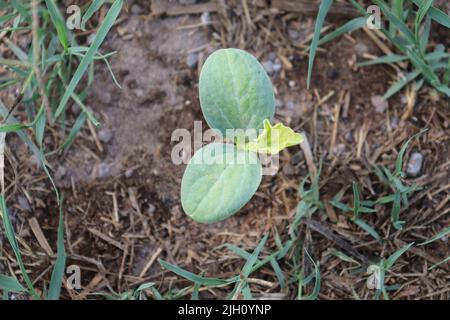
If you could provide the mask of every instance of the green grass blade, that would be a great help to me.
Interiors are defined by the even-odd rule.
[[[100,123],[93,115],[89,108],[83,103],[81,99],[77,94],[73,93],[71,96],[74,101],[79,105],[83,112],[92,123],[92,124],[97,127],[101,124]]]
[[[401,200],[401,193],[397,191],[395,194],[394,202],[393,203],[391,213],[392,223],[394,227],[398,230],[401,230],[402,228],[403,221],[400,221]]]
[[[450,234],[450,227],[447,227],[441,231],[433,237],[430,239],[422,243],[418,244],[419,246],[426,245],[443,238],[449,234]]]
[[[3,124],[5,125],[0,125],[0,132],[4,132],[8,133],[12,132],[16,132],[18,131],[29,127],[29,125],[21,124]]]
[[[421,71],[421,72],[428,81],[434,86],[438,86],[440,83],[438,76],[436,75],[432,69],[415,51],[410,48],[407,48],[407,54],[410,59],[410,60],[417,69]]]
[[[6,236],[12,248],[23,277],[26,284],[28,288],[29,293],[38,299],[39,297],[28,275],[22,259],[19,246],[15,234],[14,229],[10,220],[4,197],[0,195],[0,206],[2,213],[2,218]]]
[[[165,300],[163,296],[161,294],[155,287],[151,287],[150,290],[151,290],[153,295],[156,300],[161,300],[159,301]]]
[[[312,75],[312,70],[316,52],[318,45],[321,30],[324,23],[325,18],[331,5],[334,0],[322,0],[319,9],[318,14],[315,25],[314,33],[310,48],[308,66],[307,88],[309,89]]]
[[[445,74],[444,75],[443,81],[443,85],[448,86],[450,83],[450,58],[449,56],[448,63]]]
[[[366,8],[361,5],[355,0],[350,0],[350,3],[358,10],[360,14],[365,15],[367,14]]]
[[[365,26],[367,22],[367,17],[365,16],[363,17],[358,17],[351,20],[346,23],[332,32],[326,35],[321,39],[319,40],[318,45],[319,46],[324,44],[346,33],[350,33],[351,32],[359,29]]]
[[[42,152],[31,140],[23,130],[15,131],[15,132],[21,139],[39,159],[44,171],[45,172],[53,187],[57,200],[59,205],[59,193],[55,183],[53,179],[48,170],[47,163],[45,156]],[[3,104],[0,99],[0,115],[4,118],[8,114],[8,110]],[[7,122],[10,124],[18,124],[18,121],[12,116],[10,116]]]
[[[197,283],[204,286],[219,286],[229,284],[235,282],[235,279],[224,280],[216,278],[206,278],[196,275],[177,266],[171,264],[163,260],[159,259],[158,261],[162,267],[178,275],[194,283]]]
[[[145,283],[141,284],[137,289],[136,288],[132,295],[134,299],[139,299],[141,297],[141,293],[147,289],[153,288],[152,287],[156,284],[152,282],[148,283]]]
[[[448,257],[441,261],[431,266],[428,270],[431,270],[436,268],[445,263],[450,262],[450,256],[448,256]]]
[[[435,88],[442,93],[448,95],[446,96],[450,97],[450,88],[448,86],[440,85]]]
[[[428,15],[435,21],[440,24],[448,28],[450,28],[450,16],[449,16],[441,10],[434,7],[431,7],[428,11]],[[423,1],[424,0],[412,0],[412,1],[415,5],[420,6]]]
[[[383,1],[379,0],[373,0],[374,3],[379,6],[384,15],[388,18],[390,22],[392,22],[401,33],[405,36],[409,43],[409,44],[414,45],[416,44],[416,40],[415,36],[404,22],[391,12],[391,10]]]
[[[406,245],[395,252],[384,262],[384,266],[385,270],[389,270],[401,256],[411,248],[414,244],[414,242],[411,243]]]
[[[64,52],[66,52],[69,46],[68,36],[65,23],[63,18],[54,0],[45,0],[46,5],[52,21],[55,28],[57,32],[58,38],[64,50]]]
[[[352,182],[352,187],[354,200],[353,211],[353,219],[357,219],[359,215],[360,203],[360,194],[359,189],[356,183],[354,182]]]
[[[11,2],[13,6],[19,13],[24,19],[26,19],[30,17],[30,13],[29,10],[27,10],[25,6],[22,5],[19,1],[15,0],[11,0]]]
[[[225,244],[224,246],[231,251],[240,257],[246,260],[248,260],[250,257],[252,255],[245,250],[231,244]]]
[[[309,296],[302,297],[301,300],[317,300],[318,296],[320,292],[321,284],[321,278],[320,269],[318,263],[315,262],[306,250],[305,251],[305,252],[307,256],[313,265],[314,267],[314,274],[315,282],[314,286],[313,291]]]
[[[41,147],[42,147],[44,136],[46,122],[45,109],[44,105],[42,105],[38,114],[36,117],[35,124],[34,123],[35,131],[36,141],[40,148]]]
[[[402,146],[397,157],[396,161],[396,165],[395,169],[394,176],[403,176],[403,172],[402,171],[404,156],[407,149],[411,142],[416,138],[428,131],[428,129],[422,129],[422,130],[410,137]]]
[[[61,200],[59,216],[59,220],[57,236],[57,256],[54,268],[52,274],[48,294],[47,292],[46,300],[58,300],[60,296],[61,288],[62,285],[66,262],[66,256],[64,244],[64,225],[63,202],[63,196]]]
[[[2,25],[7,22],[16,17],[17,15],[18,14],[14,12],[12,13],[11,13],[4,15],[0,17],[0,25]]]
[[[49,156],[57,153],[64,149],[64,150],[68,150],[68,149],[75,139],[79,132],[83,126],[87,118],[86,112],[82,112],[78,117],[73,125],[69,134],[63,144],[62,144],[55,150],[47,154]]]
[[[279,264],[275,258],[273,256],[272,259],[271,258],[270,263],[274,271],[281,289],[283,289],[286,287],[286,283],[284,275],[282,270]]]
[[[388,99],[397,93],[410,82],[412,81],[420,75],[420,71],[416,70],[409,73],[403,78],[394,83],[386,92],[384,96],[384,99]]]
[[[364,207],[360,207],[359,212],[362,213],[375,213],[377,212],[376,209]]]
[[[420,26],[428,11],[432,5],[434,0],[423,0],[420,4],[417,12],[415,21],[414,25],[416,37],[417,35],[418,37]]]
[[[81,22],[81,27],[84,32],[86,30],[85,27],[85,26],[89,19],[94,15],[96,11],[98,11],[103,4],[104,4],[105,0],[93,0],[83,16]]]
[[[361,219],[357,219],[352,221],[359,226],[359,227],[365,231],[375,239],[378,241],[381,241],[381,238],[374,228],[369,225],[362,220]]]
[[[19,292],[23,292],[27,290],[20,284],[20,283],[17,279],[13,277],[9,277],[4,275],[0,275],[0,289],[18,293]]]
[[[351,208],[345,204],[339,201],[333,200],[331,200],[330,203],[333,206],[343,211],[344,212],[349,212],[353,211],[353,208]]]
[[[192,294],[191,300],[199,300],[199,294],[200,286],[197,282],[196,284],[195,282]]]
[[[117,18],[121,10],[123,4],[123,0],[116,0],[111,7],[108,12],[102,24],[99,28],[93,41],[92,44],[86,54],[82,59],[71,80],[59,104],[55,113],[55,118],[57,118],[61,115],[64,110],[69,99],[73,94],[76,87],[87,69],[92,62],[95,55],[100,46],[104,40],[107,34],[113,25]]]
[[[242,292],[244,300],[246,300],[248,301],[253,299],[251,291],[249,286],[248,283],[245,283],[242,288]]]
[[[25,62],[30,62],[28,55],[19,47],[16,45],[11,41],[7,43],[8,46],[14,54],[20,61]]]
[[[9,87],[14,85],[19,82],[20,82],[20,79],[18,79],[12,78],[14,79],[4,80],[6,81],[1,81],[0,86],[0,90],[3,90]]]
[[[258,260],[259,255],[264,247],[265,244],[268,238],[268,234],[266,234],[259,243],[251,255],[248,259],[242,270],[242,274],[244,278],[247,278],[250,274],[255,264]]]
[[[360,263],[352,258],[350,257],[346,254],[340,251],[333,249],[332,249],[328,251],[328,253],[337,257],[343,261],[360,265]]]
[[[437,45],[435,50],[432,52],[425,55],[425,61],[438,64],[442,58],[443,59],[448,58],[450,55],[450,54],[446,53],[445,51],[445,47],[442,45]]]
[[[381,57],[372,60],[366,61],[357,64],[361,67],[379,64],[389,64],[404,61],[408,59],[406,56],[394,54],[393,54]]]
[[[394,0],[393,3],[393,11],[396,17],[398,17],[402,22],[403,20],[403,14],[404,0]]]
[[[431,29],[431,19],[428,15],[427,18],[426,18],[423,31],[419,39],[421,53],[424,54],[425,54],[426,50],[429,40],[430,33]]]

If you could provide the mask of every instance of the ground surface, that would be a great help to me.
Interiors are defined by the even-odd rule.
[[[382,55],[381,51],[364,32],[357,32],[326,45],[317,55],[311,90],[306,89],[307,56],[303,42],[313,29],[313,19],[289,13],[273,13],[263,8],[250,8],[254,26],[249,28],[240,5],[227,11],[227,19],[215,12],[209,16],[212,25],[198,27],[201,15],[153,16],[146,1],[129,6],[124,18],[109,35],[101,50],[118,52],[109,60],[122,88],[115,86],[106,67],[99,62],[87,102],[103,123],[94,136],[88,126],[67,154],[51,158],[56,180],[65,193],[66,233],[69,264],[81,265],[83,290],[78,294],[63,292],[66,298],[83,298],[94,292],[122,292],[146,281],[156,282],[160,291],[189,286],[188,282],[162,269],[155,259],[161,258],[194,272],[222,278],[237,274],[244,262],[220,245],[230,243],[251,251],[265,232],[270,232],[267,252],[275,247],[275,233],[285,239],[299,199],[298,185],[308,173],[304,154],[297,146],[282,153],[279,173],[273,177],[265,177],[257,195],[239,213],[224,222],[211,225],[201,225],[187,218],[181,210],[179,191],[184,165],[174,165],[171,160],[173,130],[184,127],[192,132],[195,120],[203,121],[198,99],[198,68],[194,62],[202,63],[209,53],[220,47],[241,47],[256,55],[269,71],[277,92],[277,119],[306,134],[310,142],[316,164],[322,162],[321,197],[328,200],[345,188],[344,201],[351,202],[351,181],[358,182],[366,199],[373,199],[384,190],[377,180],[370,163],[384,164],[392,168],[401,145],[410,136],[426,126],[431,129],[408,149],[406,160],[413,151],[423,155],[424,163],[417,176],[406,178],[407,183],[416,183],[423,188],[411,198],[410,208],[401,212],[407,226],[400,232],[393,229],[390,222],[390,207],[378,207],[377,214],[368,216],[366,220],[375,227],[384,241],[380,244],[347,220],[348,216],[337,210],[318,212],[314,217],[324,230],[330,231],[372,261],[388,256],[407,242],[426,240],[450,224],[450,161],[450,111],[448,99],[435,100],[428,89],[420,90],[414,108],[405,115],[408,102],[405,94],[396,95],[387,106],[374,108],[372,97],[384,94],[397,72],[389,67],[358,68],[356,64],[365,54]],[[18,140],[11,136],[8,141],[15,170],[9,170],[11,212],[20,235],[30,246],[27,260],[34,275],[49,278],[49,258],[35,240],[28,226],[30,218],[36,217],[50,245],[56,242],[57,209],[49,185]],[[387,284],[398,285],[391,298],[426,298],[441,299],[450,297],[450,278],[448,264],[430,271],[426,268],[450,255],[449,242],[441,240],[426,248],[420,247],[402,257],[394,271],[388,274]],[[320,262],[322,277],[321,299],[362,297],[371,298],[374,294],[365,286],[366,274],[354,271],[353,265],[330,254],[329,249],[341,249],[337,243],[305,225],[300,225],[303,246]],[[281,291],[271,268],[264,268],[255,276],[267,282],[254,284],[253,291],[263,296],[280,292],[279,298],[295,298],[295,284]],[[204,291],[205,298],[223,298],[231,288]],[[296,272],[287,262],[283,267],[286,273]],[[336,120],[336,108],[341,116]]]

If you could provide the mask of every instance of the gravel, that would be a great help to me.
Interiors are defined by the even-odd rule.
[[[420,152],[413,152],[411,155],[407,164],[406,172],[409,177],[414,177],[418,176],[421,172],[422,167],[423,163],[424,157]]]
[[[382,113],[388,108],[388,104],[387,100],[385,100],[383,96],[377,95],[371,97],[371,101],[372,105],[377,113]]]
[[[187,66],[191,69],[195,69],[197,67],[198,61],[198,54],[194,53],[192,53],[187,56],[186,61]]]
[[[105,143],[109,143],[111,140],[113,136],[113,134],[112,130],[106,128],[102,128],[98,133],[98,137],[101,141],[101,142]]]

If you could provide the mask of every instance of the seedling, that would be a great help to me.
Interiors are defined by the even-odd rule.
[[[202,111],[208,125],[224,138],[224,143],[215,142],[207,145],[196,152],[186,168],[181,185],[181,200],[184,211],[193,219],[202,223],[214,223],[230,217],[248,203],[259,187],[262,177],[262,165],[257,155],[275,155],[285,148],[299,144],[303,141],[303,136],[280,123],[272,126],[271,121],[275,112],[275,100],[273,86],[264,69],[257,59],[245,51],[237,49],[220,49],[211,54],[205,62],[200,75],[199,92]]]

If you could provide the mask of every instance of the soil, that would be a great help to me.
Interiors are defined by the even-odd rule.
[[[197,56],[200,66],[209,53],[225,44],[246,49],[263,61],[282,56],[289,59],[280,72],[271,73],[278,105],[276,119],[306,134],[310,142],[317,165],[322,161],[321,197],[330,199],[342,189],[347,188],[343,201],[351,201],[351,181],[359,182],[364,197],[374,200],[382,188],[368,163],[375,162],[392,168],[402,142],[425,126],[431,128],[425,137],[413,142],[406,155],[407,160],[412,151],[419,151],[425,159],[419,176],[405,181],[425,187],[426,192],[416,194],[402,217],[408,223],[402,232],[391,229],[389,208],[381,208],[376,216],[367,217],[367,221],[377,227],[385,242],[381,244],[348,223],[347,215],[338,212],[338,223],[332,223],[324,212],[316,217],[319,222],[369,258],[387,257],[404,243],[424,240],[450,224],[449,203],[444,201],[449,192],[450,112],[448,98],[434,99],[429,89],[422,89],[411,116],[402,121],[407,102],[404,93],[394,96],[384,110],[375,110],[371,98],[385,93],[397,72],[388,66],[358,68],[356,64],[367,54],[382,55],[381,51],[364,32],[356,32],[325,45],[316,56],[311,88],[306,90],[307,58],[303,49],[294,45],[313,30],[313,18],[280,14],[270,18],[287,43],[277,47],[275,41],[248,41],[220,39],[221,20],[217,14],[210,15],[215,26],[189,27],[200,22],[200,15],[151,16],[146,3],[137,3],[139,14],[125,11],[123,21],[110,33],[101,52],[117,51],[110,59],[111,67],[122,88],[115,84],[106,66],[99,62],[96,66],[95,80],[90,89],[87,103],[102,124],[94,136],[87,125],[68,153],[49,158],[57,182],[64,196],[65,228],[69,264],[81,265],[83,293],[62,292],[66,298],[85,298],[88,292],[125,292],[148,280],[157,283],[160,291],[165,292],[172,287],[182,288],[190,283],[162,269],[155,259],[160,258],[196,273],[219,277],[233,276],[245,263],[221,246],[227,242],[251,251],[266,231],[271,233],[267,248],[275,248],[275,231],[284,239],[299,200],[298,186],[308,173],[304,152],[296,146],[282,153],[280,170],[276,176],[266,176],[257,194],[241,211],[226,221],[211,225],[201,225],[186,217],[180,205],[180,184],[185,165],[174,165],[171,159],[172,148],[178,142],[170,140],[174,129],[183,128],[193,131],[195,120],[204,122],[198,99],[198,66],[188,65],[187,60]],[[18,174],[10,198],[12,215],[20,236],[29,244],[37,242],[27,226],[29,218],[36,217],[52,247],[56,240],[57,208],[53,193],[34,159],[23,155],[28,151],[12,136],[8,141]],[[393,298],[449,298],[450,290],[433,297],[435,289],[449,288],[448,269],[434,269],[429,275],[410,279],[407,274],[425,274],[432,261],[441,260],[450,254],[448,243],[440,241],[429,247],[424,255],[407,254],[395,274],[389,276],[389,283],[402,285],[393,294]],[[329,239],[303,225],[308,249],[322,267],[321,299],[352,298],[355,290],[361,298],[370,298],[373,294],[365,287],[364,274],[353,274],[347,263],[327,254],[327,248],[340,248]],[[48,264],[50,260],[38,245],[31,245],[29,261],[34,274],[49,278]],[[350,98],[347,110],[341,111],[335,144],[331,146],[335,107],[347,92]],[[258,274],[259,278],[276,284],[274,272],[269,267]],[[303,29],[297,40],[289,36],[289,29],[301,23]],[[275,284],[273,288],[257,287],[263,297],[281,291]],[[227,291],[222,289],[203,293],[206,298],[224,297]],[[283,291],[282,299],[294,298],[295,290]],[[318,107],[317,101],[333,91],[333,95]],[[74,117],[80,111],[72,106],[71,111]]]

